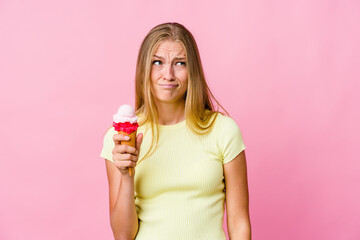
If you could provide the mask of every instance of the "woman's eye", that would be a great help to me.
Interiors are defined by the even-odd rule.
[[[162,62],[160,60],[156,60],[152,62],[154,63],[152,64],[157,65],[161,65]]]
[[[184,62],[177,62],[176,65],[185,66],[187,64]]]

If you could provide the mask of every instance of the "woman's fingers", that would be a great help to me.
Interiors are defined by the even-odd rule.
[[[121,141],[128,141],[130,138],[128,136],[120,134],[115,134],[113,135],[113,139],[115,143],[116,144],[120,144]]]
[[[113,150],[113,154],[118,153],[128,153],[136,155],[138,155],[138,153],[139,151],[135,148],[131,146],[125,145],[115,144],[115,146]]]
[[[119,168],[120,169],[124,170],[127,174],[128,171],[128,168],[131,167],[133,167],[133,169],[136,165],[136,163],[132,161],[116,161],[115,164],[115,166]]]
[[[138,157],[132,154],[128,154],[116,153],[115,155],[114,153],[114,158],[118,161],[125,161],[129,160],[132,161],[137,162]]]
[[[112,152],[113,156],[113,160],[115,164],[122,174],[129,174],[129,169],[127,168],[134,168],[137,164],[140,147],[142,141],[143,135],[141,132],[136,138],[136,147],[128,146],[130,145],[121,144],[122,141],[128,141],[127,136],[120,134],[114,134],[113,138],[115,145]]]

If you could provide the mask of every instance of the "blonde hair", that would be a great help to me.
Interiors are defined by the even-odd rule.
[[[188,74],[188,88],[185,94],[185,117],[187,126],[196,134],[201,135],[207,134],[212,128],[219,112],[218,109],[219,106],[229,115],[226,110],[222,107],[211,92],[206,82],[197,45],[193,35],[182,25],[178,23],[165,23],[156,26],[149,31],[142,43],[138,54],[135,81],[136,99],[135,104],[136,114],[141,115],[139,125],[150,123],[152,135],[152,143],[149,150],[139,162],[152,154],[155,150],[159,139],[158,122],[158,113],[151,90],[150,83],[150,78],[152,62],[152,57],[161,41],[166,40],[179,41],[185,49],[187,61],[186,62]],[[214,100],[217,104],[217,110],[214,110]]]

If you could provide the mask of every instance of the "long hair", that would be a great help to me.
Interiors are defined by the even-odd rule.
[[[150,77],[152,62],[152,57],[158,46],[164,40],[179,41],[184,47],[186,54],[186,62],[188,74],[188,86],[185,95],[185,117],[187,126],[196,134],[201,135],[207,134],[212,128],[215,122],[218,112],[219,106],[228,114],[226,110],[222,107],[211,92],[206,82],[198,49],[196,42],[192,34],[181,24],[171,22],[158,25],[151,29],[144,39],[141,45],[138,56],[137,61],[135,80],[135,97],[136,99],[135,104],[136,114],[141,115],[139,125],[150,123],[152,135],[152,143],[150,149],[139,162],[152,154],[155,150],[159,139],[158,120],[158,112],[154,101],[154,97],[151,91],[151,81]],[[215,111],[214,100],[217,104],[217,108]]]

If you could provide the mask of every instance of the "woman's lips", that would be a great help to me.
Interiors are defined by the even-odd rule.
[[[175,84],[159,84],[161,87],[166,88],[175,88],[179,85]]]

